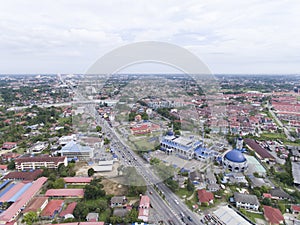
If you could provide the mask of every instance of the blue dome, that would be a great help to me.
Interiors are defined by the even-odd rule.
[[[246,159],[241,151],[235,149],[233,150],[232,150],[225,154],[225,158],[230,161],[234,162],[241,163],[246,161]]]

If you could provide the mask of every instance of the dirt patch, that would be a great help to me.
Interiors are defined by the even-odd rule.
[[[128,192],[126,187],[125,186],[115,182],[110,179],[107,179],[103,178],[102,182],[101,182],[104,186],[103,190],[104,189],[108,195],[126,195],[127,193]]]

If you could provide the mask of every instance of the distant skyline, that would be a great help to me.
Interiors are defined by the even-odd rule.
[[[163,41],[178,45],[189,50],[198,56],[210,69],[215,74],[300,74],[300,3],[296,0],[292,1],[282,0],[266,1],[262,0],[236,1],[231,0],[225,1],[216,0],[208,1],[130,1],[100,1],[66,0],[55,2],[48,0],[41,1],[35,0],[12,0],[2,2],[0,14],[0,74],[84,73],[98,58],[113,49],[129,43],[141,41]],[[144,64],[127,68],[124,72],[148,73],[155,72],[168,72],[173,73],[177,71],[166,66]]]

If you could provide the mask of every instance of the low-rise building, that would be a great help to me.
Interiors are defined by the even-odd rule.
[[[88,222],[97,222],[99,219],[99,214],[97,213],[91,212],[87,214],[86,219]]]
[[[74,217],[73,213],[75,208],[77,204],[77,202],[73,202],[69,204],[66,208],[67,209],[62,210],[59,215],[59,217],[63,218],[64,219],[74,219]]]
[[[200,204],[213,204],[214,198],[214,197],[213,193],[209,192],[204,189],[199,190],[197,192],[198,196],[198,200]]]
[[[276,208],[272,208],[274,207],[264,205],[263,208],[264,212],[264,216],[267,221],[269,225],[276,225],[283,224],[284,222],[284,218],[280,210]]]
[[[48,197],[68,198],[82,198],[84,195],[84,190],[82,189],[50,189],[46,191],[45,196]]]
[[[41,213],[41,217],[45,219],[53,219],[61,210],[63,206],[64,202],[64,200],[51,200],[49,202]]]
[[[15,161],[15,165],[17,170],[23,170],[21,171],[28,170],[32,170],[39,169],[43,168],[56,169],[62,164],[66,166],[68,165],[67,158],[65,157],[59,157],[41,156],[38,156],[34,157],[25,157],[17,158]]]
[[[249,210],[253,210],[258,211],[260,204],[256,195],[244,194],[236,192],[234,194],[234,200],[237,208],[243,208]]]
[[[93,158],[93,150],[91,147],[87,146],[83,146],[79,144],[78,145],[75,141],[71,141],[66,144],[66,145],[62,147],[62,149],[57,152],[61,154],[61,156],[65,156],[69,159],[67,160],[88,160],[92,158]]]
[[[4,142],[2,146],[2,149],[5,150],[10,150],[16,147],[17,145],[17,143],[15,142]]]
[[[148,222],[150,213],[150,198],[148,196],[144,195],[142,196],[141,197],[139,206],[138,215],[138,219],[145,221],[143,222]]]
[[[111,200],[110,204],[111,208],[118,207],[122,207],[127,203],[127,199],[126,196],[115,196],[111,198]]]
[[[161,141],[161,150],[165,151],[168,154],[174,154],[181,158],[187,159],[190,160],[194,158],[195,156],[195,150],[200,147],[201,147],[202,143],[202,142],[193,138],[190,138],[178,136],[174,136],[173,132],[169,131],[166,136],[163,137]]]
[[[272,199],[279,200],[290,200],[293,198],[290,195],[281,189],[279,188],[274,188],[276,189],[272,189],[271,188],[270,193],[272,197]]]

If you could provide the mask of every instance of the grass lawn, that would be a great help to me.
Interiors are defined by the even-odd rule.
[[[261,138],[266,139],[277,139],[286,140],[286,138],[285,134],[281,133],[262,133],[261,136]]]
[[[264,220],[264,218],[263,214],[254,213],[246,211],[245,216],[249,218],[252,222],[256,223],[255,218],[262,219]]]
[[[186,198],[190,197],[193,193],[194,192],[190,192],[186,189],[184,188],[180,188],[174,193],[181,198]]]
[[[67,189],[82,189],[87,185],[67,185]]]

